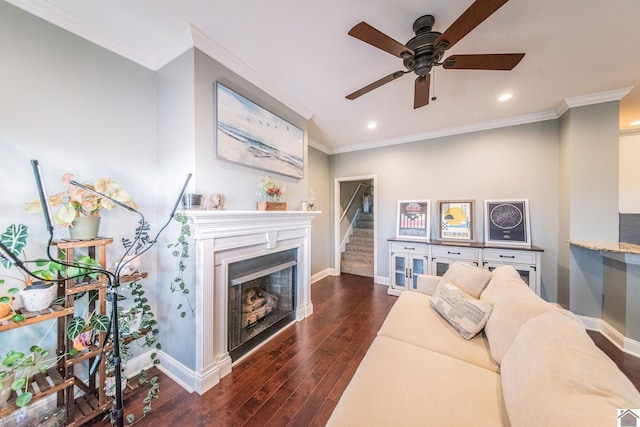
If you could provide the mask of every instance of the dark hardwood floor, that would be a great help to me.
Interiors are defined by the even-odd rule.
[[[140,403],[146,392],[144,386],[131,393],[125,401],[125,414],[134,413],[140,426],[188,425],[195,426],[324,426],[337,402],[371,343],[396,298],[387,295],[385,286],[373,285],[373,279],[344,273],[342,276],[323,279],[312,286],[313,315],[289,327],[233,368],[232,373],[221,380],[219,384],[201,396],[196,393],[188,393],[160,372],[160,396],[154,401],[152,413],[141,419],[142,407]],[[600,334],[589,332],[596,344],[612,358],[640,389],[640,360],[622,352]],[[108,426],[109,422],[96,420],[90,426]]]

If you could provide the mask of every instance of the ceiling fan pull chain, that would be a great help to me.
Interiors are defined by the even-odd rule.
[[[436,72],[434,71],[437,69],[433,68],[432,69],[432,92],[433,96],[431,97],[431,101],[433,101],[437,100],[436,94],[435,83],[435,76]]]

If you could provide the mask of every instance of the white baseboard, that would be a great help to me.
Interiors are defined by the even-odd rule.
[[[389,278],[384,276],[376,276],[374,280],[375,283],[377,284],[389,286]]]
[[[602,319],[583,316],[578,316],[585,326],[586,329],[599,332],[612,343],[622,351],[640,359],[640,341],[635,340],[627,337]]]
[[[194,382],[194,371],[188,368],[180,362],[162,351],[159,351],[159,357],[161,362],[158,366],[159,369],[188,392],[190,393],[194,392],[196,388]]]
[[[334,269],[330,268],[321,271],[311,276],[311,281],[310,283],[312,284],[329,276],[331,276],[336,275],[332,273],[334,273]]]

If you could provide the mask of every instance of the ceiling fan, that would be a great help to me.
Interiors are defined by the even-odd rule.
[[[404,45],[398,42],[365,22],[361,22],[353,27],[348,34],[384,51],[403,59],[405,70],[397,71],[370,84],[346,96],[347,99],[353,100],[371,91],[408,73],[413,72],[418,76],[415,81],[414,94],[414,110],[429,104],[430,70],[435,66],[442,66],[446,69],[499,70],[511,70],[524,58],[525,53],[452,55],[443,60],[443,54],[509,0],[477,0],[443,33],[431,31],[436,19],[431,15],[423,15],[413,23],[413,31],[417,34]]]

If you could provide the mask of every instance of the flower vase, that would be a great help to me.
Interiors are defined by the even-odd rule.
[[[260,201],[258,202],[257,203],[257,210],[260,211],[286,211],[286,202],[270,201]]]
[[[69,229],[70,235],[71,240],[88,240],[95,239],[98,235],[99,228],[101,217],[97,216],[78,216],[73,220],[72,224]]]

